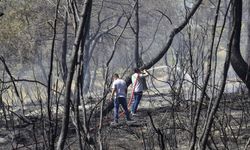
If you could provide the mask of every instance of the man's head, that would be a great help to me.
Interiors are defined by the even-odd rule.
[[[134,68],[134,73],[140,73],[140,69],[138,68]]]
[[[114,76],[112,77],[114,81],[115,80],[119,78],[119,77],[120,76],[116,73],[112,75]]]

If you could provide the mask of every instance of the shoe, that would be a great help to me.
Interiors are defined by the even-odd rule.
[[[118,121],[114,121],[110,123],[110,126],[117,126],[118,125]]]
[[[139,116],[136,114],[131,112],[131,116],[134,117],[135,116]]]

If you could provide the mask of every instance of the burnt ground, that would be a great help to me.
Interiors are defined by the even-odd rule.
[[[190,142],[193,124],[190,112],[190,106],[183,102],[175,106],[165,106],[150,108],[139,108],[138,112],[138,116],[132,118],[137,122],[130,125],[127,125],[124,118],[120,118],[120,125],[116,127],[111,127],[110,123],[112,120],[112,112],[110,113],[104,118],[102,131],[103,145],[104,149],[113,150],[121,150],[162,149],[159,147],[165,147],[165,149],[174,149],[172,148],[183,150],[188,149],[189,143]],[[216,115],[214,124],[211,132],[213,139],[210,139],[209,145],[211,149],[225,149],[225,145],[229,149],[243,149],[247,142],[250,136],[250,128],[249,124],[250,120],[249,113],[250,104],[248,100],[238,95],[231,97],[225,96]],[[32,124],[22,121],[18,119],[13,122],[8,121],[9,129],[5,128],[5,120],[3,114],[1,114],[0,127],[0,150],[15,149],[25,150],[28,149],[47,149],[43,142],[45,138],[44,136],[45,126],[49,125],[44,123],[45,121],[40,119],[40,116],[29,116],[28,119],[32,121]],[[68,139],[66,146],[66,149],[78,149],[77,145],[77,135],[73,124],[70,124]],[[93,141],[97,141],[97,137],[98,123],[99,119],[95,117],[91,122],[90,128],[91,134],[90,134]],[[204,123],[204,117],[207,111],[207,105],[204,104],[201,115],[200,124]],[[202,125],[199,126],[198,132],[202,131]],[[57,130],[58,136],[60,131],[60,126]],[[95,143],[96,149],[99,149],[98,144]],[[162,137],[164,145],[160,142]],[[58,121],[60,124],[61,120],[59,117]]]
[[[144,149],[161,149],[163,146],[160,141],[161,135],[164,140],[164,146],[166,149],[170,149],[174,147],[178,144],[183,143],[179,149],[185,149],[185,144],[187,144],[187,135],[182,135],[186,127],[181,124],[181,122],[177,121],[173,124],[172,112],[174,111],[185,116],[186,113],[181,110],[183,108],[187,109],[184,106],[178,105],[180,106],[173,107],[169,106],[153,108],[143,108],[138,110],[138,116],[132,118],[137,121],[131,125],[124,124],[114,128],[115,127],[105,126],[105,132],[107,132],[108,136],[106,140],[109,141],[107,145],[107,149],[115,150],[120,149],[139,149],[137,150]],[[175,140],[174,133],[182,136]]]
[[[153,122],[150,121],[149,113],[154,121],[154,119],[160,119],[160,116],[162,116],[166,113],[169,108],[167,107],[160,107],[162,108],[152,109],[139,109],[139,110],[136,117],[133,117],[133,120],[137,122],[130,125],[127,125],[124,120],[125,119],[122,120],[123,124],[117,127],[111,127],[107,125],[105,131],[107,132],[108,136],[106,140],[109,141],[106,148],[115,150],[116,149],[159,149],[159,143],[157,140],[157,133],[156,135],[155,130],[153,127],[153,123],[158,129],[158,125]]]
[[[134,123],[130,125],[127,125],[124,117],[120,117],[119,121],[120,125],[116,127],[111,127],[110,123],[112,120],[113,116],[112,112],[108,114],[105,118],[104,116],[102,134],[103,132],[104,145],[105,149],[144,149],[154,149],[160,146],[155,137],[156,133],[152,127],[152,123],[148,114],[150,114],[154,120],[170,111],[171,107],[160,107],[156,109],[144,108],[138,110],[138,116],[133,117]],[[18,119],[14,122],[8,122],[9,128],[2,126],[5,124],[3,116],[2,117],[0,129],[0,150],[14,149],[18,149],[22,150],[27,149],[48,149],[44,146],[43,139],[44,127],[49,124],[45,125],[39,118],[39,116],[26,117],[34,122],[31,124]],[[68,144],[71,143],[70,147],[77,150],[77,138],[74,126],[71,123],[68,136],[69,138]],[[97,134],[99,119],[97,118],[91,121],[90,129],[91,133],[91,137],[95,140],[97,140]],[[58,136],[60,131],[58,127]],[[60,118],[58,122],[61,122]],[[150,148],[148,146],[148,145],[152,147]]]

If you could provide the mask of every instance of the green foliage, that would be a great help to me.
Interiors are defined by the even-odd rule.
[[[2,40],[8,40],[14,37],[16,37],[20,36],[20,33],[24,31],[26,25],[27,26],[29,24],[28,20],[31,19],[32,8],[31,5],[32,4],[30,0],[18,1],[20,0],[12,0],[6,3],[5,6],[6,7],[4,13],[6,14],[1,19],[0,25],[1,25],[0,33],[1,37],[0,38],[2,43]],[[0,2],[0,4],[2,3],[4,2]]]
[[[3,10],[5,15],[0,18],[0,44],[2,55],[9,57],[13,60],[19,61],[20,63],[24,63],[28,61],[33,59],[35,53],[33,48],[34,42],[36,38],[40,38],[40,35],[36,32],[39,30],[44,33],[43,29],[46,23],[45,19],[46,20],[49,15],[44,16],[40,10],[48,11],[45,13],[49,13],[48,9],[46,9],[47,5],[44,1],[32,0],[12,0],[8,1],[0,1],[0,5],[3,6]],[[50,15],[51,17],[54,15]]]
[[[27,49],[24,47],[29,47],[25,44],[27,44],[27,42],[25,42],[24,37],[27,39],[23,33],[27,24],[27,21],[25,21],[25,17],[27,17],[23,14],[27,13],[27,5],[23,5],[21,1],[11,0],[13,1],[6,2],[5,4],[5,8],[4,12],[5,14],[2,18],[1,16],[0,27],[1,25],[0,32],[0,44],[3,49],[2,48],[3,53],[1,53],[5,56],[17,56],[19,50],[19,55],[22,50]]]

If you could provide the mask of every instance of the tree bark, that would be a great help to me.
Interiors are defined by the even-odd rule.
[[[173,29],[169,36],[169,38],[166,44],[163,48],[158,54],[156,57],[155,57],[148,63],[141,67],[141,69],[148,69],[152,67],[154,65],[166,54],[170,47],[172,43],[175,36],[176,35],[181,31],[183,30],[181,29],[185,29],[184,28],[188,23],[199,7],[202,1],[203,0],[198,0],[194,5],[192,9],[186,18],[177,28]]]
[[[141,65],[139,59],[140,61],[139,50],[139,0],[136,0],[135,9],[135,52],[134,50],[135,57],[135,65],[136,67],[140,67]]]
[[[62,67],[62,71],[63,81],[66,82],[68,72],[67,63],[67,58],[66,60],[67,52],[67,45],[68,39],[67,41],[68,25],[68,13],[69,12],[65,11],[64,26],[64,32],[62,46],[62,52],[61,59]]]
[[[242,0],[233,0],[233,23],[235,27],[235,33],[233,36],[232,49],[231,64],[234,70],[241,80],[244,82],[248,89],[248,92],[250,89],[250,80],[249,69],[248,65],[244,60],[241,54],[240,49],[240,42],[241,30],[242,12]]]
[[[248,0],[247,2],[248,12],[247,27],[247,38],[246,53],[246,60],[249,66],[250,64],[250,50],[249,52],[250,46],[250,1]]]
[[[57,26],[58,16],[58,12],[60,1],[61,0],[58,0],[57,3],[55,11],[55,15],[53,27],[53,36],[51,48],[50,66],[48,77],[48,81],[47,92],[48,95],[47,100],[47,110],[49,122],[48,138],[49,149],[54,150],[54,144],[55,138],[53,138],[53,134],[54,130],[52,122],[52,114],[51,110],[52,102],[51,91],[51,87],[53,78],[52,74],[53,75],[54,52],[55,50],[55,41],[57,33]]]
[[[66,84],[65,94],[64,105],[64,111],[62,125],[61,133],[60,134],[57,145],[57,150],[63,150],[67,135],[69,122],[69,116],[70,112],[69,111],[70,105],[71,87],[72,82],[75,70],[75,68],[77,64],[78,53],[80,45],[81,40],[83,36],[83,30],[85,27],[86,26],[87,12],[92,4],[92,0],[85,0],[85,1],[81,17],[80,23],[78,27],[76,37],[74,43],[73,50],[73,54],[71,60],[71,64],[69,72],[67,77]]]

